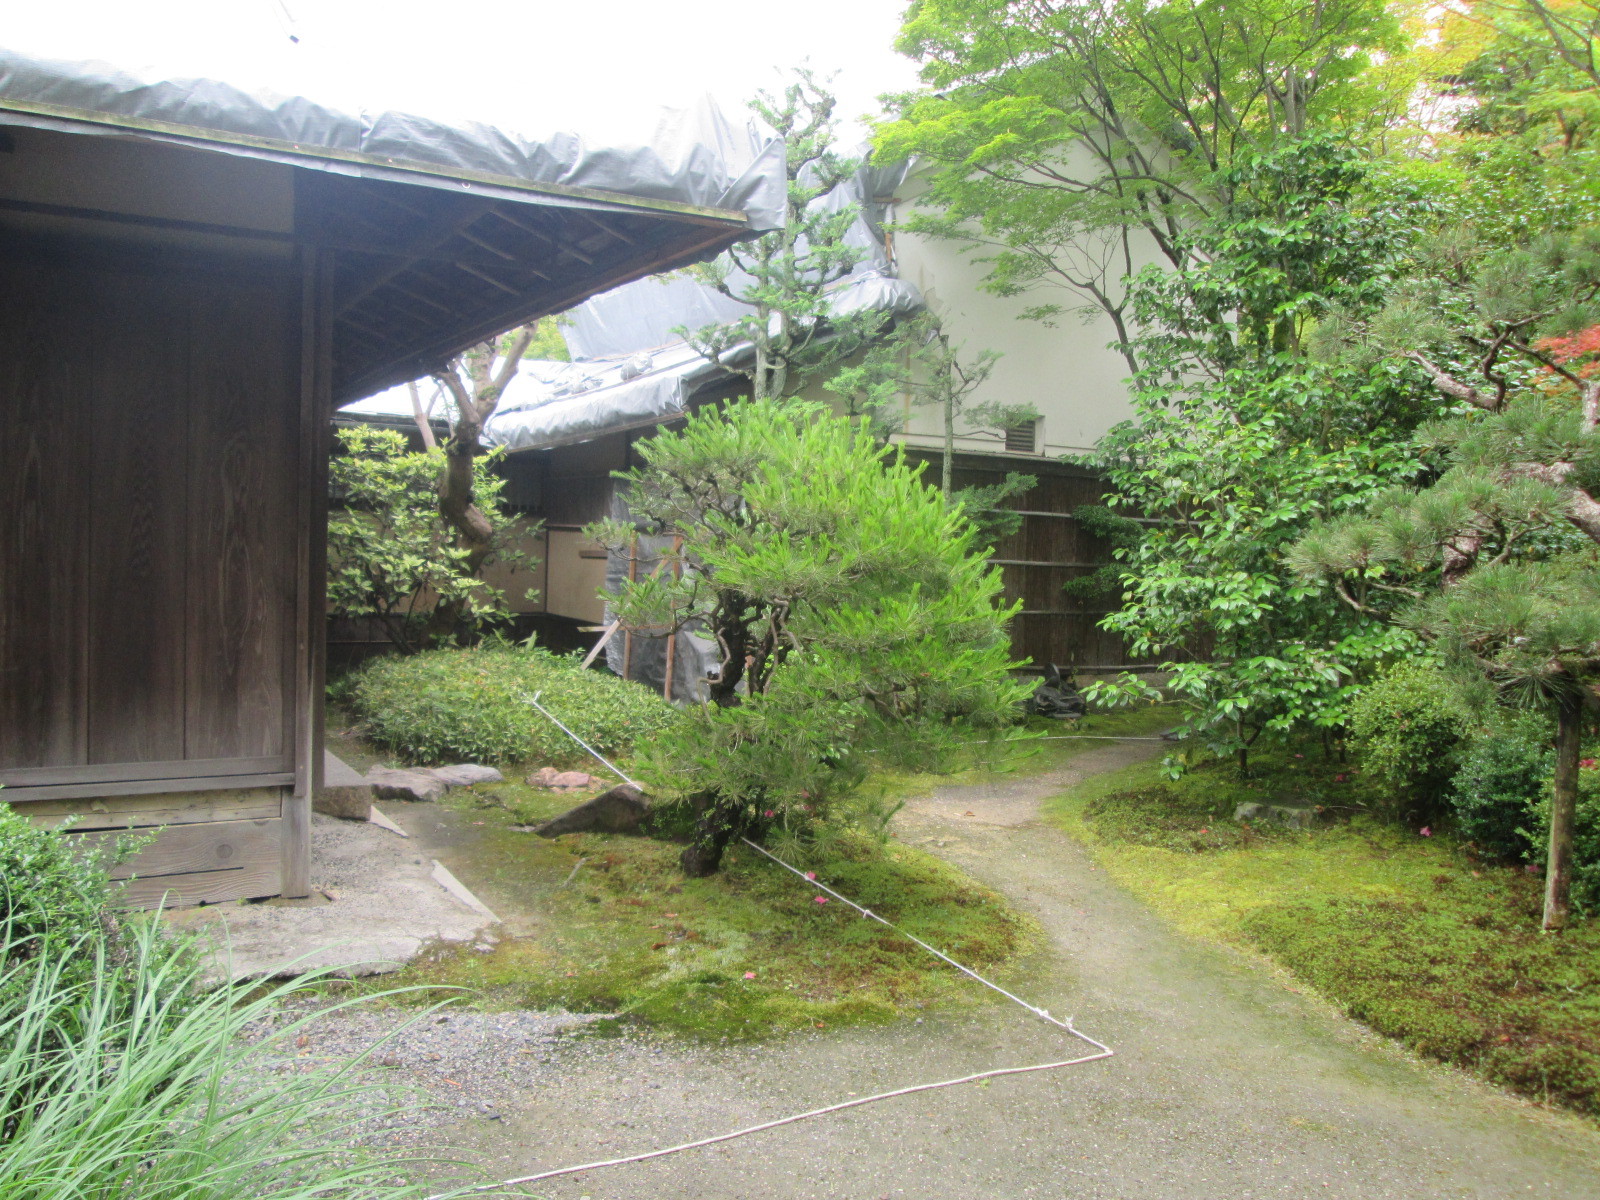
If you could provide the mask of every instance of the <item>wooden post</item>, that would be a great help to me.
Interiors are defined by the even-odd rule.
[[[624,645],[622,678],[627,679],[631,678],[631,666],[633,635],[631,630],[624,629]],[[634,534],[629,547],[628,578],[630,583],[636,582],[637,574],[637,565],[638,535]]]
[[[331,262],[313,247],[301,247],[300,421],[297,511],[297,588],[293,734],[294,784],[283,790],[281,834],[282,895],[293,898],[310,895],[311,804],[321,773],[324,621],[327,429],[331,375],[331,336],[327,317]]]
[[[678,630],[669,627],[665,656],[664,697],[669,703],[672,699],[673,677],[675,661],[675,650]],[[675,535],[672,544],[672,564],[674,581],[681,578],[681,564],[678,558],[683,540],[682,535]]]

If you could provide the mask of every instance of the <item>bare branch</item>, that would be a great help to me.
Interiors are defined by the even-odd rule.
[[[437,441],[432,428],[428,413],[423,409],[419,390],[415,381],[410,381],[407,386],[415,422],[418,428],[425,447],[429,452],[437,449]]]
[[[1436,387],[1446,395],[1489,411],[1495,411],[1500,407],[1495,399],[1459,380],[1433,363],[1418,351],[1410,351],[1402,355],[1422,367]]]

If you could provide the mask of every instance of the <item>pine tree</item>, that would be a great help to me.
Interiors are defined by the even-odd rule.
[[[656,744],[645,776],[685,785],[698,811],[697,831],[681,862],[693,876],[715,871],[727,842],[740,835],[759,836],[776,821],[795,831],[827,824],[871,763],[937,762],[955,741],[988,733],[1007,737],[1028,687],[1012,680],[1006,622],[1017,606],[1002,606],[1000,572],[988,564],[973,528],[921,480],[921,471],[863,427],[813,404],[765,399],[695,414],[681,431],[667,431],[637,446],[645,465],[623,474],[635,520],[677,538],[683,570],[624,583],[612,602],[624,628],[660,633],[694,626],[718,645],[722,662],[707,705],[688,710],[677,734]],[[589,530],[603,544],[623,546],[635,535],[635,522],[610,522]]]
[[[781,398],[792,394],[809,374],[824,371],[855,354],[884,323],[882,315],[868,311],[842,313],[831,302],[830,293],[864,257],[866,251],[849,243],[846,236],[859,217],[859,205],[833,203],[829,194],[861,169],[861,160],[841,155],[834,149],[836,100],[810,70],[797,69],[781,94],[760,93],[749,105],[753,112],[785,141],[787,201],[785,227],[734,247],[716,260],[689,269],[689,275],[750,310],[732,322],[676,331],[705,357],[748,376],[752,399]],[[750,346],[754,357],[748,366],[736,365],[738,347]]]
[[[1426,487],[1390,489],[1361,512],[1310,530],[1294,549],[1293,560],[1303,576],[1324,579],[1349,608],[1416,630],[1443,651],[1447,660],[1493,685],[1506,700],[1548,710],[1557,721],[1556,761],[1542,926],[1551,931],[1566,923],[1581,740],[1586,714],[1600,696],[1600,387],[1589,336],[1600,316],[1600,228],[1551,235],[1534,244],[1488,253],[1460,229],[1436,243],[1411,282],[1372,321],[1344,323],[1329,339],[1344,354],[1378,353],[1408,359],[1458,410],[1423,430],[1418,440],[1439,473]]]

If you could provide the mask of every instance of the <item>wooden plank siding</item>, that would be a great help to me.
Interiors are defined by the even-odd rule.
[[[327,324],[304,317],[303,271],[293,260],[186,253],[153,257],[95,243],[0,241],[0,435],[8,452],[8,470],[0,474],[0,785],[0,797],[45,826],[73,817],[75,835],[92,842],[129,829],[158,833],[154,842],[118,871],[139,876],[124,893],[125,904],[198,903],[279,893],[289,878],[304,892],[308,823],[293,786],[300,753],[315,737],[316,640],[306,619],[319,534],[305,489],[320,487],[317,460],[327,408],[327,363],[309,383],[301,363]]]
[[[1006,501],[1006,507],[1024,513],[1019,530],[994,546],[991,558],[1001,569],[1007,601],[1022,600],[1023,609],[1012,625],[1012,655],[1035,671],[1052,662],[1088,674],[1105,673],[1139,665],[1131,662],[1121,638],[1098,627],[1110,608],[1068,597],[1062,590],[1068,581],[1089,575],[1112,560],[1112,548],[1104,539],[1094,536],[1071,515],[1078,507],[1103,503],[1108,487],[1092,470],[1054,461],[958,455],[952,475],[955,487],[998,485],[1009,471],[1035,475],[1037,486]],[[909,457],[925,459],[936,482],[939,457],[931,452],[911,451]]]
[[[81,280],[60,279],[44,264],[18,265],[0,292],[0,425],[7,466],[0,474],[0,769],[86,762],[89,742],[86,673],[87,554],[58,552],[82,543],[88,500],[83,488],[89,441],[81,435],[86,424],[87,362],[72,350],[83,337],[76,306],[87,301]]]

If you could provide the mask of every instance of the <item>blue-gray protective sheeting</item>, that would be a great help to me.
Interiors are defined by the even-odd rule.
[[[567,316],[563,332],[573,359],[594,360],[663,346],[678,339],[675,328],[695,329],[735,320],[749,312],[748,307],[712,288],[682,276],[631,283],[589,299]],[[829,212],[856,205],[858,216],[843,240],[863,255],[839,289],[838,311],[847,313],[852,302],[874,302],[888,298],[882,288],[852,286],[874,276],[893,280],[893,268],[885,244],[882,203],[904,179],[906,164],[881,167],[870,164],[865,146],[859,150],[864,164],[852,177],[812,204]],[[735,292],[751,281],[735,270],[727,281]],[[900,290],[915,295],[915,289],[901,283]],[[918,296],[913,307],[921,307]]]
[[[610,358],[562,365],[573,369],[559,380],[536,389],[533,385],[513,394],[511,387],[484,431],[484,442],[513,451],[540,449],[592,439],[604,434],[651,426],[682,415],[694,394],[729,374],[680,340],[658,348]],[[909,283],[876,273],[853,279],[835,295],[834,308],[841,313],[869,310],[890,314],[909,314],[923,307],[919,292]],[[736,363],[750,355],[748,346],[731,350],[723,359]]]
[[[593,146],[576,133],[559,133],[534,141],[482,124],[453,125],[406,113],[349,114],[304,98],[244,90],[221,81],[198,79],[144,79],[108,63],[46,60],[0,49],[0,122],[85,133],[126,134],[348,175],[386,178],[505,199],[590,208],[627,207],[629,198],[743,213],[754,232],[782,227],[784,216],[783,143],[749,123],[736,127],[709,103],[667,114],[649,146]]]

